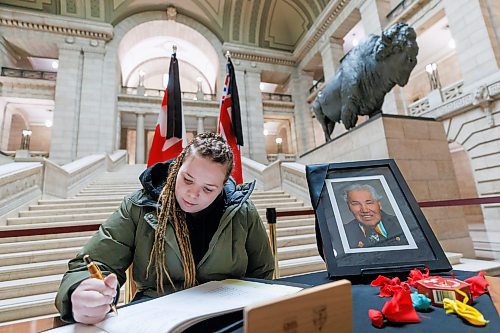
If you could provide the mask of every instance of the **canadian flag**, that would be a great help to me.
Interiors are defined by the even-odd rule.
[[[238,93],[233,65],[229,56],[227,58],[228,62],[226,67],[227,71],[225,79],[225,85],[221,103],[218,127],[218,133],[225,138],[232,150],[234,158],[234,167],[232,172],[232,176],[235,180],[237,184],[243,183],[240,146],[243,146],[243,136],[241,122],[241,117]]]
[[[147,167],[159,162],[167,161],[178,156],[187,143],[186,138],[185,126],[183,118],[179,77],[178,61],[174,52],[171,58],[169,70],[169,77],[157,123],[153,140],[148,159]]]

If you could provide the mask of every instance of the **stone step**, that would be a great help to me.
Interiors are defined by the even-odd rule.
[[[285,224],[291,222],[295,223],[297,220],[297,223],[312,224],[314,224],[314,216],[312,215],[308,215],[306,216],[295,216],[281,217],[277,219],[277,225],[281,224]],[[264,223],[267,223],[267,220],[265,212],[261,212],[263,213],[259,213],[259,215]]]
[[[95,192],[88,192],[84,193],[80,192],[81,193],[76,194],[75,198],[85,198],[90,197],[92,198],[98,196],[98,197],[102,197],[107,195],[101,192],[97,191]],[[109,192],[109,196],[122,196],[122,197],[133,193],[135,191],[112,191],[114,192]]]
[[[61,274],[65,273],[68,268],[68,259],[63,259],[61,260],[45,261],[33,263],[16,265],[2,266],[0,268],[0,281],[16,280],[43,276],[44,275],[50,275]]]
[[[312,244],[316,244],[316,237],[313,233],[312,235],[308,234],[309,235],[299,235],[280,237],[277,238],[277,242],[278,248],[282,248],[283,247],[299,245]]]
[[[90,220],[104,220],[108,218],[113,212],[107,212],[105,213],[99,213],[79,214],[69,215],[47,216],[21,217],[15,218],[7,218],[7,225],[16,225],[35,224],[61,222],[79,221]]]
[[[500,242],[493,243],[489,242],[486,242],[474,241],[474,248],[477,250],[491,251],[495,251],[500,253]]]
[[[261,196],[270,195],[290,195],[280,190],[273,190],[265,191],[258,189],[254,189],[254,192],[253,190],[252,195],[263,195]]]
[[[471,230],[469,229],[470,236],[473,241],[474,242],[478,241],[479,242],[489,242],[493,243],[500,244],[500,231],[487,231]]]
[[[106,201],[100,202],[94,202],[70,203],[51,204],[37,205],[28,206],[30,211],[49,210],[68,209],[71,208],[80,208],[95,207],[93,208],[102,207],[106,207],[113,206],[118,207],[123,199],[119,199],[117,200]]]
[[[4,281],[0,282],[0,299],[6,299],[33,295],[53,292],[57,292],[60,284],[63,274],[58,274],[56,275],[48,275],[37,277],[15,280]]]
[[[250,197],[252,200],[257,199],[263,199],[282,198],[286,198],[290,197],[290,195],[281,193],[257,193],[254,191],[251,195]]]
[[[44,199],[38,200],[38,204],[41,205],[49,204],[52,205],[56,204],[77,203],[86,203],[114,201],[119,200],[123,200],[124,195],[116,195],[112,196],[106,196],[84,197],[79,198],[57,199]]]
[[[79,232],[60,234],[52,234],[42,235],[30,236],[16,237],[0,238],[0,244],[18,242],[22,242],[42,240],[63,239],[67,238],[85,236],[89,236],[93,235],[96,231],[87,231],[83,232]],[[75,223],[71,223],[71,225],[75,225]],[[43,227],[47,227],[44,224]],[[103,222],[100,221],[99,224]],[[2,230],[1,226],[0,230]],[[59,226],[61,225],[56,225]],[[7,228],[2,228],[5,229]]]
[[[278,230],[282,228],[286,228],[304,226],[314,226],[314,218],[295,218],[297,219],[281,220],[281,219],[277,221],[276,226]],[[263,220],[265,225],[267,226],[268,225],[267,221]]]
[[[278,212],[283,212],[301,210],[307,210],[312,209],[311,207],[307,206],[300,206],[296,207],[285,207],[277,209]],[[313,217],[314,213],[310,214],[312,215],[302,215],[292,216],[280,218],[278,219],[289,219],[309,217]],[[257,208],[259,215],[261,215],[265,216],[266,213],[266,209],[262,208]],[[273,207],[269,207],[267,208],[271,208]]]
[[[454,270],[459,270],[475,272],[485,271],[486,275],[495,276],[500,275],[500,261],[491,261],[472,259],[462,258],[460,263],[452,266]]]
[[[81,246],[76,247],[64,248],[56,249],[21,252],[12,253],[4,254],[0,254],[0,267],[4,266],[25,264],[48,261],[57,260],[68,260],[76,256],[76,254],[81,250]]]
[[[10,299],[0,300],[0,322],[5,323],[11,321],[40,316],[52,314],[56,314],[58,312],[54,304],[54,301],[56,296],[56,292],[52,292],[50,293],[40,294],[21,297],[17,297]]]
[[[468,227],[470,231],[474,230],[475,231],[500,231],[500,220],[490,223],[489,222],[487,227],[484,223],[474,223],[468,224]]]
[[[265,204],[270,203],[292,202],[294,202],[298,201],[294,198],[288,197],[281,197],[269,199],[265,198],[257,198],[251,197],[251,200],[255,205],[265,203]]]
[[[448,260],[451,265],[459,264],[463,256],[461,253],[447,252],[445,252],[445,254]]]
[[[11,243],[4,243],[0,244],[0,254],[14,253],[19,252],[26,252],[33,251],[54,249],[61,248],[65,248],[78,246],[82,246],[88,241],[90,237],[86,236],[81,237],[70,237],[62,239],[34,240],[36,241],[22,241]]]
[[[314,242],[314,244],[306,244],[302,245],[290,246],[278,248],[278,259],[281,261],[290,259],[294,259],[302,257],[306,257],[317,256],[318,252],[317,246]]]
[[[326,266],[322,258],[319,255],[315,256],[307,257],[285,260],[279,262],[280,277],[283,277],[292,275],[308,273],[318,271],[325,270]]]
[[[78,195],[87,194],[93,194],[101,196],[110,194],[119,193],[131,193],[139,189],[135,187],[131,188],[117,188],[113,186],[114,187],[108,187],[108,189],[88,189],[90,188],[82,189],[78,194]]]
[[[297,235],[308,235],[315,234],[315,230],[314,225],[312,226],[304,226],[292,227],[284,228],[286,227],[277,228],[277,237],[281,237]]]
[[[124,190],[122,189],[131,190],[136,190],[140,188],[141,188],[141,183],[136,183],[138,184],[90,184],[85,188],[81,191],[86,191],[90,189],[93,190],[110,190],[110,188]]]
[[[255,204],[256,207],[258,211],[263,210],[265,211],[266,208],[271,207],[275,208],[279,211],[280,211],[286,208],[287,209],[297,210],[302,209],[304,203],[300,202],[276,202],[278,203],[266,204]]]
[[[487,250],[475,249],[475,254],[477,259],[484,260],[495,260],[500,261],[500,252],[496,251]]]
[[[103,213],[111,213],[115,211],[118,207],[118,205],[114,205],[110,206],[96,207],[72,208],[64,208],[45,210],[39,210],[19,211],[19,217],[41,217],[46,216],[44,217],[60,216],[64,215],[66,216],[80,214]]]

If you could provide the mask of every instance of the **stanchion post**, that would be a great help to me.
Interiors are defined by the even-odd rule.
[[[280,277],[279,270],[279,266],[277,249],[277,245],[276,222],[277,222],[276,209],[274,208],[266,208],[266,216],[267,222],[269,226],[269,239],[272,252],[274,258],[275,268],[273,276],[273,279],[276,279]]]

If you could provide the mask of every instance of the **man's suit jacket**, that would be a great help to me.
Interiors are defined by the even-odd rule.
[[[369,240],[365,236],[359,225],[361,223],[355,219],[344,225],[345,232],[349,243],[349,247],[352,249],[367,247],[379,247],[388,246],[407,245],[408,243],[399,222],[395,216],[389,215],[382,211],[382,222],[387,234],[387,238],[385,238],[381,235],[379,236],[380,240],[374,244],[370,244]]]

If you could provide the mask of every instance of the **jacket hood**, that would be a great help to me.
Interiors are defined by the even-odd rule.
[[[143,187],[142,192],[144,195],[134,200],[137,204],[142,205],[152,206],[156,207],[162,190],[165,185],[170,165],[174,161],[173,159],[165,162],[159,162],[148,168],[139,176],[140,181]],[[255,181],[238,185],[231,176],[224,185],[225,199],[225,205],[226,207],[246,201],[252,192],[255,186]]]

